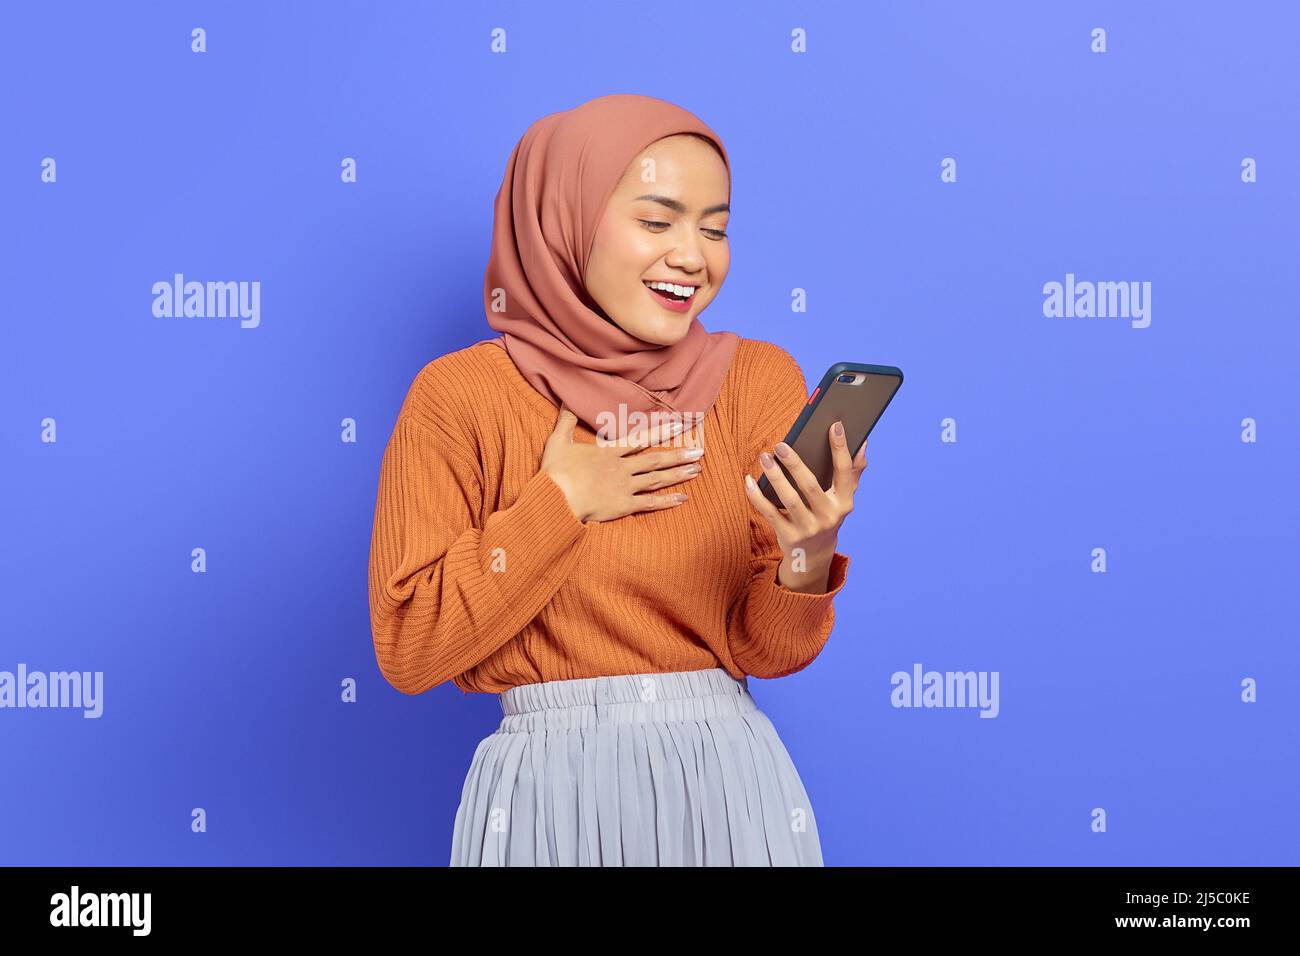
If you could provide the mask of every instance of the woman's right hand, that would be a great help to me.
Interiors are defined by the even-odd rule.
[[[681,432],[681,422],[661,423],[620,444],[578,443],[572,440],[578,418],[569,408],[561,407],[555,428],[545,443],[541,466],[562,490],[575,516],[582,521],[607,521],[633,513],[672,508],[687,500],[685,493],[641,494],[680,483],[694,477],[702,470],[699,461],[704,447],[658,447],[662,442]]]

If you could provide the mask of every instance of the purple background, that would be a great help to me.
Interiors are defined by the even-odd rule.
[[[828,648],[802,673],[750,686],[784,737],[812,798],[828,864],[1300,864],[1297,560],[1300,77],[1294,47],[1300,16],[1292,3],[950,3],[692,4],[688,13],[603,3],[21,4],[0,13],[2,247],[0,578],[0,669],[104,671],[105,711],[0,710],[0,864],[443,864],[469,758],[500,717],[498,700],[444,685],[416,698],[399,695],[377,673],[369,631],[366,572],[379,459],[408,384],[427,361],[489,335],[480,300],[494,198],[511,147],[533,119],[609,92],[643,92],[685,105],[721,133],[733,159],[732,271],[703,324],[781,344],[814,382],[838,359],[899,365],[907,382],[869,443],[870,464],[840,545],[854,559]],[[262,282],[262,323],[152,317],[150,285],[177,272],[194,279]],[[890,674],[924,668],[999,671],[1001,714],[891,708]],[[1044,318],[1042,285],[1070,272],[1080,280],[1152,282],[1152,322]],[[358,159],[359,183],[339,182],[343,156]],[[58,444],[38,441],[43,417],[58,419]],[[190,53],[191,27],[207,28],[208,53]],[[1089,52],[1092,27],[1107,28],[1108,53]],[[492,28],[507,29],[508,54],[489,53]],[[808,54],[789,52],[792,28],[808,30]],[[58,184],[39,182],[44,156],[58,160]],[[794,287],[808,289],[808,315],[790,313]],[[194,546],[208,549],[208,574],[190,572]],[[939,162],[955,156],[959,181],[940,183]],[[358,443],[339,442],[342,418],[357,419]],[[1108,573],[1089,571],[1092,548],[1107,548]],[[1108,833],[1090,832],[1091,808],[1107,809]],[[1258,680],[1259,702],[1239,701],[1242,678]],[[208,832],[190,833],[191,808],[206,808]],[[1244,156],[1258,160],[1259,182],[1240,182]],[[1240,441],[1242,418],[1258,420],[1258,443]],[[339,702],[345,677],[357,679],[359,702]],[[946,417],[958,421],[958,443],[939,441]]]

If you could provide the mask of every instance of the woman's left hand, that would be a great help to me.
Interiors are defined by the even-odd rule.
[[[828,431],[833,463],[833,480],[829,490],[822,490],[814,474],[785,442],[778,442],[774,449],[809,503],[805,504],[766,449],[760,456],[760,465],[784,506],[784,512],[769,502],[750,474],[745,477],[747,498],[772,526],[784,556],[778,571],[778,581],[789,589],[809,593],[825,593],[831,560],[835,553],[840,526],[853,508],[853,499],[862,473],[867,465],[865,440],[856,460],[850,455],[840,422],[835,422]]]

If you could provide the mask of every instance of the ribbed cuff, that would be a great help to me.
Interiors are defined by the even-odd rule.
[[[752,589],[748,599],[746,642],[733,648],[738,656],[757,656],[770,661],[777,671],[808,661],[819,653],[829,635],[829,624],[833,624],[833,600],[845,583],[849,557],[836,551],[831,559],[828,575],[828,589],[825,593],[813,594],[794,591],[780,584],[777,578],[779,562],[766,575],[762,586]]]
[[[564,581],[580,550],[574,546],[584,538],[588,526],[576,517],[569,505],[563,491],[544,470],[539,470],[525,485],[511,506],[491,516],[485,524],[481,544],[488,578],[497,583],[503,602],[508,606],[518,605],[525,594],[541,591],[551,595]],[[498,570],[499,560],[504,560],[504,570]]]

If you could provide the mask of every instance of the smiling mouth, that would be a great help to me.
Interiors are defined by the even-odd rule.
[[[672,302],[683,303],[690,301],[698,292],[699,286],[677,286],[673,284],[643,281],[643,285],[653,293],[662,297]]]

